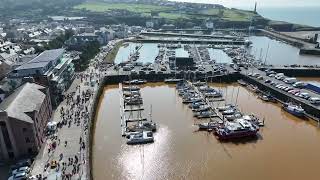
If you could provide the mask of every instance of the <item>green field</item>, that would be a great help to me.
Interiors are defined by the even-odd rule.
[[[136,13],[140,13],[143,16],[151,16],[151,12],[158,12],[160,17],[165,18],[171,20],[175,20],[181,18],[186,19],[195,18],[203,20],[211,16],[217,18],[217,17],[225,20],[232,21],[250,21],[254,14],[251,12],[233,9],[208,9],[193,13],[185,12],[178,13],[178,9],[173,7],[159,6],[152,5],[136,4],[114,3],[92,2],[87,2],[73,7],[78,10],[82,10],[83,9],[94,12],[109,12],[115,10],[125,10]]]
[[[114,3],[107,3],[91,2],[88,2],[75,6],[75,9],[84,9],[95,12],[106,12],[114,10],[127,10],[132,12],[141,13],[149,13],[153,12],[168,11],[173,9],[169,7],[159,6],[148,5],[138,4],[134,4]]]
[[[238,10],[232,9],[225,9],[223,12],[223,19],[229,20],[232,21],[250,21],[255,14],[251,12]]]

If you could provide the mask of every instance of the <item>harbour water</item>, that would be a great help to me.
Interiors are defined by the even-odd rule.
[[[149,112],[149,107],[152,103],[152,116],[154,121],[158,123],[159,127],[153,144],[133,146],[126,145],[126,140],[121,136],[119,103],[119,91],[118,86],[112,86],[106,87],[104,93],[101,97],[98,109],[93,144],[93,176],[94,180],[117,179],[144,179],[148,180],[159,179],[200,179],[205,180],[220,179],[227,180],[242,179],[253,180],[288,179],[292,180],[309,179],[318,179],[318,169],[320,145],[320,130],[314,122],[296,118],[281,110],[280,105],[266,103],[257,98],[254,94],[246,89],[235,84],[222,85],[216,84],[211,85],[222,90],[227,98],[227,103],[237,102],[241,111],[255,114],[261,118],[265,118],[266,126],[260,130],[258,138],[244,141],[220,143],[210,132],[199,132],[194,124],[200,121],[192,118],[192,111],[183,104],[174,87],[160,83],[158,84],[147,84],[141,91],[144,100],[145,112]],[[224,101],[219,103],[224,106]]]
[[[253,36],[248,39],[253,42],[251,50],[251,54],[255,55],[256,58],[259,59],[261,58],[263,62],[266,62],[266,64],[281,65],[289,65],[293,64],[308,65],[313,65],[320,64],[320,58],[317,56],[303,55],[299,55],[299,49],[288,44],[284,42],[277,41],[277,40],[262,36]],[[268,43],[269,45],[269,51],[268,48]]]
[[[248,39],[253,42],[252,47],[249,52],[254,55],[257,59],[261,59],[268,64],[279,65],[289,65],[293,64],[310,65],[320,64],[320,58],[316,56],[303,55],[299,55],[299,49],[283,42],[277,41],[277,40],[262,36],[252,36]],[[159,52],[158,44],[154,43],[145,43],[139,51],[140,53],[140,58],[137,60],[144,63],[149,62],[153,63],[155,59]],[[134,51],[137,44],[133,43],[129,43],[129,46],[124,46],[120,48],[118,53],[115,59],[115,63],[119,63],[127,60],[130,54],[130,52]],[[231,59],[221,50],[208,48],[209,52],[211,58],[215,59],[219,63],[231,63]],[[182,49],[184,48],[179,48],[175,50],[177,55],[187,56],[189,54]],[[269,51],[268,48],[268,43],[269,45]]]

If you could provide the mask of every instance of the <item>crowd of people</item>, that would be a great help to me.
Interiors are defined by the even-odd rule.
[[[68,180],[76,177],[80,178],[82,175],[83,169],[86,164],[86,150],[87,146],[86,137],[89,126],[88,122],[90,117],[89,109],[92,105],[93,93],[97,84],[99,86],[100,71],[97,70],[98,62],[91,64],[90,68],[85,72],[77,74],[75,79],[80,83],[73,89],[75,90],[64,95],[64,103],[57,109],[58,111],[60,121],[57,122],[57,127],[55,131],[48,135],[47,144],[47,153],[48,159],[43,169],[43,173],[36,175],[34,179],[47,179],[48,176],[56,173],[57,179]],[[76,147],[71,147],[71,142],[67,142],[70,137],[65,137],[58,134],[64,129],[71,129],[74,125],[81,129],[78,144],[79,142],[79,148],[75,154],[70,154],[70,149],[74,149]],[[74,137],[72,137],[70,141],[73,141]],[[60,157],[56,157],[57,153]]]

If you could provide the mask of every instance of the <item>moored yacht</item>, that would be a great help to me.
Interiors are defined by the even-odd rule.
[[[154,139],[152,131],[141,131],[143,132],[138,132],[130,135],[127,141],[127,143],[128,145],[141,144],[151,143],[154,142]]]

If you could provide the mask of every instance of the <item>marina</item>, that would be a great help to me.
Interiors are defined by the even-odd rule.
[[[162,179],[180,179],[184,177],[192,179],[210,179],[214,178],[221,179],[234,179],[240,176],[249,179],[286,179],[317,178],[317,164],[320,159],[316,152],[320,150],[319,142],[320,132],[315,122],[302,120],[288,113],[282,109],[280,104],[269,103],[260,100],[256,94],[237,84],[208,84],[211,86],[221,90],[226,101],[214,102],[216,107],[221,107],[227,104],[237,104],[239,109],[246,114],[254,113],[261,118],[265,118],[265,127],[260,129],[258,137],[228,142],[221,142],[210,132],[204,132],[198,131],[199,127],[194,124],[207,122],[193,117],[193,112],[188,106],[184,105],[174,85],[166,85],[162,83],[143,84],[140,91],[145,105],[152,104],[153,118],[160,127],[154,135],[154,143],[141,146],[126,146],[126,139],[121,137],[119,130],[120,125],[119,102],[118,86],[107,86],[98,106],[96,126],[93,143],[93,178],[98,179],[112,178],[117,179],[151,179],[156,176]],[[150,111],[150,106],[145,106],[146,112]],[[239,92],[237,103],[236,99],[238,88]],[[104,167],[103,170],[94,167]],[[247,173],[247,167],[252,171]],[[279,160],[275,164],[274,159]],[[230,171],[237,173],[226,173]]]

